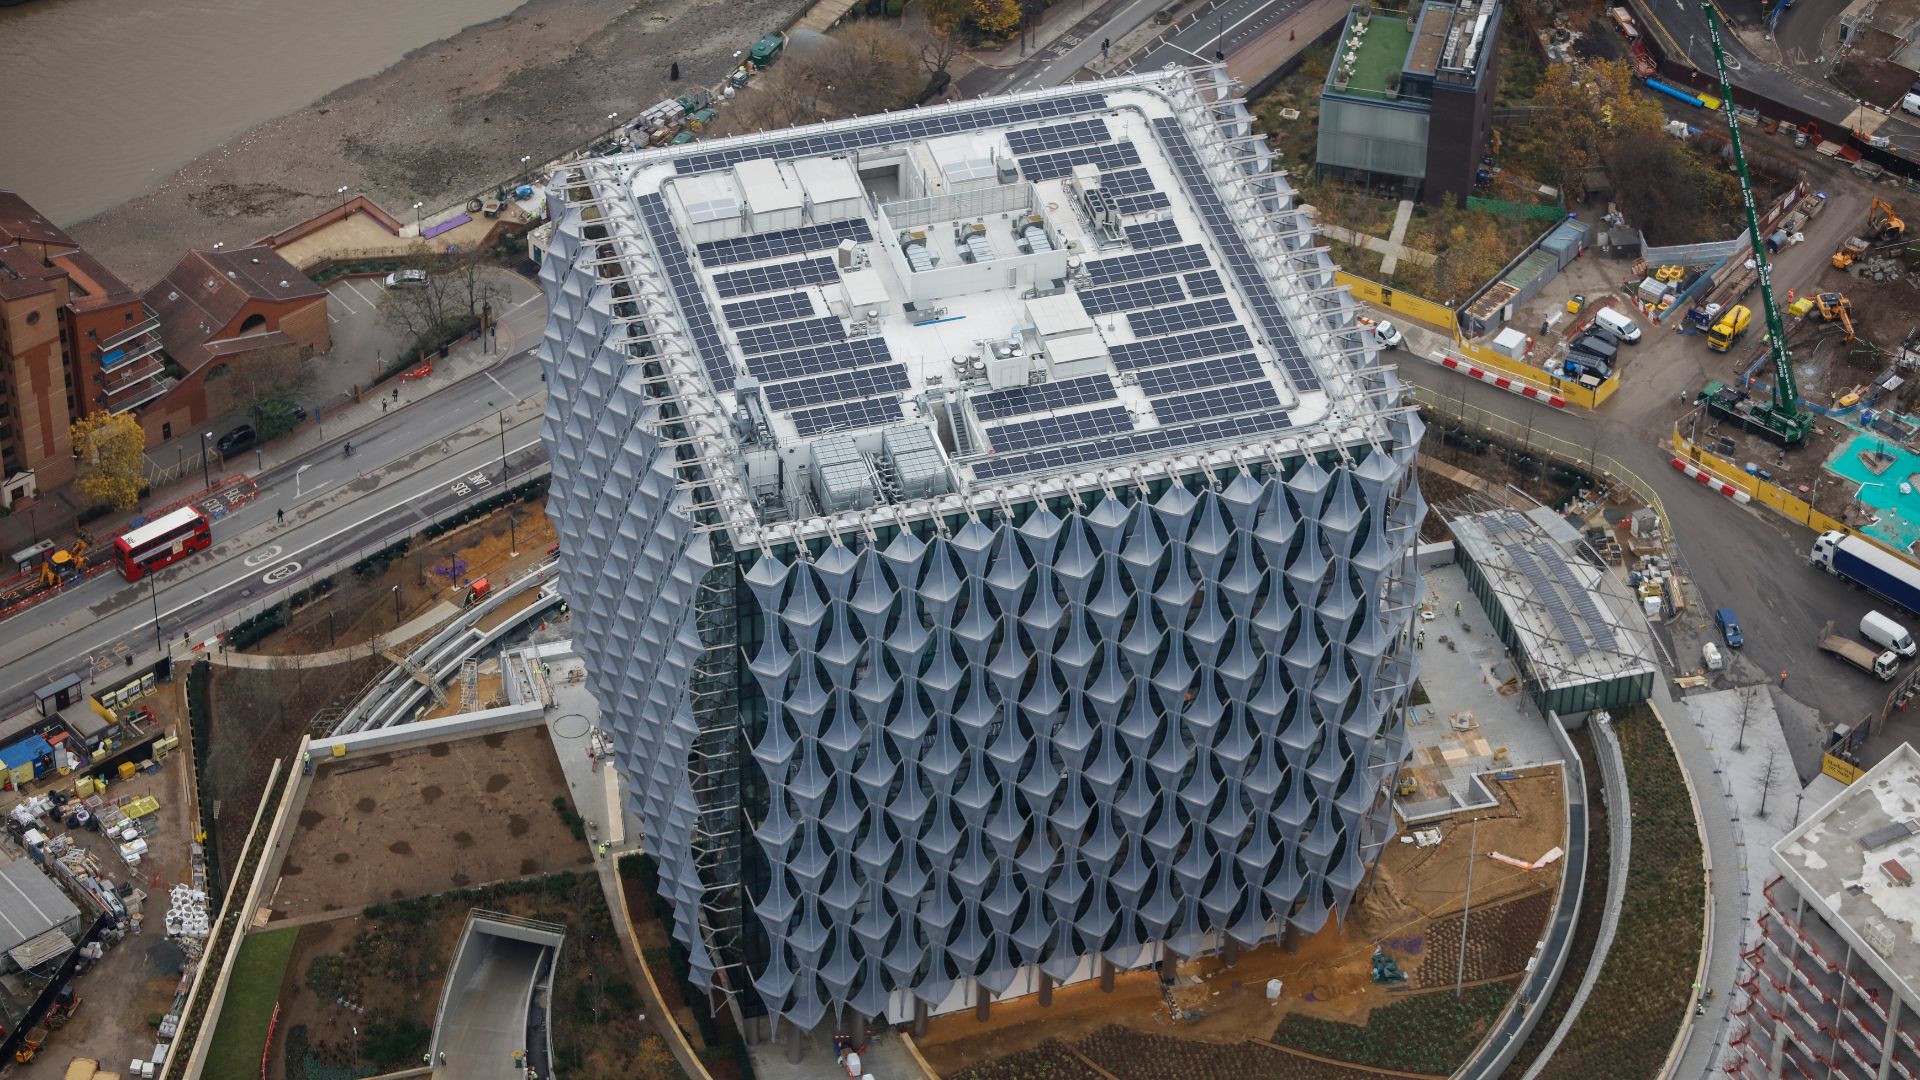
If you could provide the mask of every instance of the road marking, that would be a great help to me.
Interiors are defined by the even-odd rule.
[[[370,299],[362,293],[354,282],[349,281],[345,284],[367,305],[371,311],[378,308],[378,300]]]
[[[533,302],[542,298],[543,293],[536,291],[535,293],[514,306],[510,311],[516,311],[528,304]]]
[[[296,561],[287,563],[275,568],[262,576],[262,583],[270,585],[274,584],[289,577],[301,569],[301,563]]]
[[[511,395],[511,391],[493,375],[491,371],[483,371],[487,378],[491,381],[505,393]]]
[[[281,545],[275,544],[252,553],[245,557],[244,565],[251,567],[257,566],[278,557],[283,550]]]

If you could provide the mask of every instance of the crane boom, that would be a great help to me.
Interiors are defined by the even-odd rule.
[[[1765,313],[1768,347],[1775,373],[1772,407],[1757,407],[1748,419],[1766,429],[1768,433],[1788,446],[1803,441],[1811,427],[1811,417],[1799,406],[1796,382],[1786,341],[1784,323],[1772,289],[1769,262],[1761,232],[1748,168],[1743,152],[1737,114],[1723,48],[1717,12],[1711,0],[1701,0],[1716,64],[1721,94],[1746,220],[1750,247],[1755,264]]]

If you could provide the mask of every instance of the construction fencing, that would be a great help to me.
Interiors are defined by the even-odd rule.
[[[1336,282],[1350,289],[1355,298],[1406,316],[1450,335],[1454,334],[1455,318],[1453,310],[1445,305],[1421,298],[1351,274],[1342,270],[1336,270]]]

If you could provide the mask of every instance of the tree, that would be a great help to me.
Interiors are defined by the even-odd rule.
[[[442,256],[423,242],[416,244],[403,261],[403,269],[420,271],[425,278],[417,284],[387,290],[380,303],[383,318],[391,328],[409,339],[408,352],[436,349],[478,324],[480,306],[497,293],[493,285],[481,276],[481,255],[478,250]],[[411,362],[411,354],[400,359]]]
[[[1657,135],[1666,122],[1658,104],[1635,89],[1631,67],[1624,63],[1605,60],[1594,60],[1576,64],[1553,65],[1540,86],[1534,105],[1551,111],[1552,123],[1535,124],[1533,133],[1545,141],[1546,158],[1567,171],[1597,164],[1608,145],[1624,140],[1637,140]]]
[[[93,413],[73,422],[70,427],[70,441],[77,463],[76,485],[91,504],[109,504],[117,511],[129,510],[139,501],[145,481],[145,435],[137,420],[129,414],[113,414],[102,411]]]
[[[301,398],[312,386],[314,378],[308,359],[297,346],[284,345],[255,350],[227,360],[228,374],[217,384],[225,389],[224,408],[216,410],[245,409],[249,414],[262,440],[272,439],[291,431],[298,421],[295,408]]]
[[[827,119],[870,114],[911,104],[924,82],[918,70],[920,62],[911,43],[887,25],[861,21],[800,53],[791,53],[735,99],[723,113],[718,131],[729,134],[773,129]]]
[[[970,0],[921,0],[921,10],[928,23],[936,32],[956,38],[970,13]]]
[[[1021,4],[1016,0],[968,0],[968,19],[986,37],[998,41],[1011,37],[1020,27],[1022,15]]]

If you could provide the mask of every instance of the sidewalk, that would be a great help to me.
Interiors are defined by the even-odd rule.
[[[318,449],[342,441],[388,414],[493,367],[538,340],[538,333],[517,333],[513,321],[503,317],[485,353],[478,340],[468,339],[452,347],[446,360],[435,359],[432,374],[416,380],[396,376],[374,387],[363,387],[359,400],[324,408],[288,435],[240,453],[224,463],[216,460],[203,470],[197,467],[202,431],[224,432],[247,417],[235,414],[147,450],[146,457],[164,467],[185,461],[184,478],[154,489],[136,508],[92,521],[83,528],[96,542],[124,531],[131,520],[148,509],[182,502],[208,490],[202,474],[215,484],[237,472],[259,477]],[[36,499],[32,514],[23,509],[0,519],[0,555],[20,550],[45,537],[64,547],[72,540],[80,507],[75,504],[72,487]],[[331,368],[343,367],[318,356],[315,361]],[[391,391],[400,389],[397,402]]]
[[[355,645],[315,653],[291,655],[272,655],[231,652],[223,648],[209,651],[205,658],[216,665],[257,670],[275,670],[325,667],[368,656],[372,642],[362,642]],[[443,600],[436,603],[427,610],[381,636],[389,649],[402,647],[415,638],[433,630],[460,612],[459,606]]]

